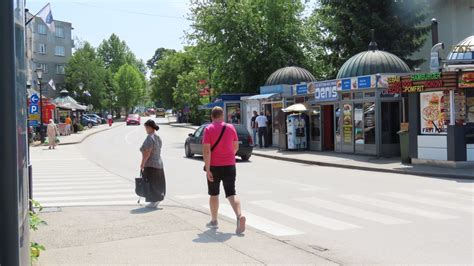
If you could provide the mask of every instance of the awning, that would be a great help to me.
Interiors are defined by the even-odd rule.
[[[200,110],[209,110],[217,106],[222,107],[223,109],[224,105],[224,102],[222,101],[217,101],[219,102],[215,102],[209,103],[205,105],[199,107]]]
[[[247,100],[263,100],[271,98],[277,95],[279,95],[279,93],[271,93],[269,94],[261,94],[248,97]]]

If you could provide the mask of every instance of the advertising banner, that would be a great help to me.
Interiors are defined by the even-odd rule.
[[[421,126],[421,134],[447,134],[447,128],[444,99],[444,93],[441,91],[437,91],[435,92],[426,92],[420,93],[420,108],[421,120],[420,118]]]
[[[464,72],[459,74],[459,78],[458,83],[459,88],[474,88],[474,72]]]
[[[337,101],[339,98],[337,92],[337,81],[335,80],[329,80],[331,81],[315,82],[310,84],[311,87],[315,86],[314,87],[315,100],[316,102],[323,101]]]

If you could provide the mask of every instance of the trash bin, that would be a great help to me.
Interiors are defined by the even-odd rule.
[[[409,132],[407,131],[399,131],[398,133],[400,140],[400,148],[401,158],[401,162],[405,164],[411,163],[411,160],[409,156]]]

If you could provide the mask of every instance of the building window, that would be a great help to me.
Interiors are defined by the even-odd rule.
[[[43,43],[39,43],[38,46],[38,53],[41,54],[46,54],[46,45]]]
[[[46,25],[42,24],[38,24],[38,33],[41,34],[46,35],[47,33],[47,29]]]
[[[58,56],[65,56],[65,48],[62,46],[56,46],[55,49],[55,55]]]
[[[48,72],[48,69],[46,64],[42,63],[37,63],[36,66],[36,68],[40,68],[43,69],[43,72],[46,73]]]
[[[65,73],[65,66],[63,65],[56,65],[56,74],[59,74],[64,75]]]
[[[64,34],[64,28],[60,27],[55,27],[55,36],[59,38],[63,38],[65,37]]]

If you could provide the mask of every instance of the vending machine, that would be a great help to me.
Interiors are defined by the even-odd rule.
[[[307,148],[307,144],[306,127],[305,119],[299,114],[292,114],[287,117],[287,128],[288,150],[302,150]]]

